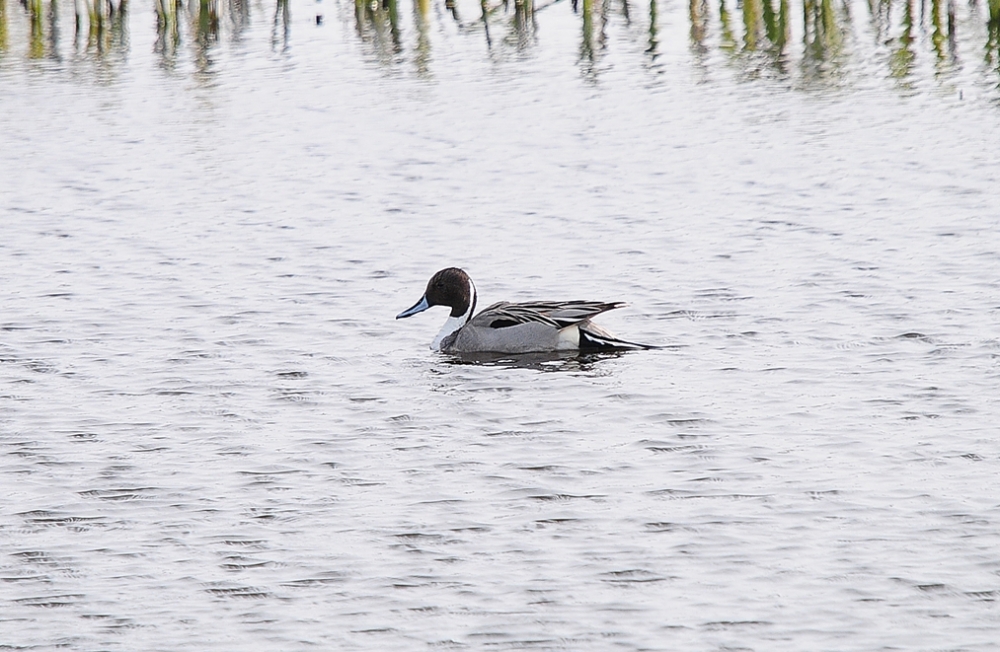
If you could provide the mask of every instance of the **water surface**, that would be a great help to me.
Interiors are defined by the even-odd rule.
[[[987,5],[962,3],[744,4],[561,2],[530,10],[481,4],[232,3],[166,9],[136,2],[76,34],[73,5],[5,1],[0,22],[0,383],[0,645],[24,649],[135,650],[329,649],[752,650],[994,649],[998,631],[1000,308],[996,41]],[[430,274],[445,265],[462,265],[478,283],[481,306],[502,299],[626,300],[631,306],[599,318],[614,333],[666,348],[618,355],[456,359],[426,349],[446,315],[433,310],[398,323],[392,317],[418,299]]]

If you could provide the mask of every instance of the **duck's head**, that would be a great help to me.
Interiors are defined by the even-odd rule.
[[[397,315],[396,319],[406,318],[423,311],[433,306],[443,305],[451,308],[450,317],[469,319],[475,307],[477,297],[475,287],[471,279],[463,269],[451,267],[439,271],[432,276],[428,283],[423,297],[413,306]]]

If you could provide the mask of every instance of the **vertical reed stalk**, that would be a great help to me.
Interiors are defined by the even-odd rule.
[[[8,33],[7,0],[0,0],[0,56],[9,48]]]
[[[658,55],[658,11],[657,0],[650,0],[649,5],[649,31],[648,46],[645,52],[655,59]]]
[[[733,35],[730,13],[726,5],[726,0],[719,0],[719,14],[721,30],[720,48],[731,53],[735,52],[737,48],[736,40]]]
[[[431,42],[429,34],[430,27],[428,17],[430,10],[430,0],[416,0],[414,3],[415,21],[417,32],[417,39],[415,56],[414,61],[418,73],[422,76],[428,75],[430,71],[429,65],[431,58],[430,54],[431,50]]]
[[[914,22],[914,0],[905,0],[902,25],[904,30],[897,40],[898,47],[892,53],[890,60],[890,69],[892,76],[898,79],[905,79],[911,72],[915,56],[912,47],[914,40],[913,32]]]
[[[45,50],[44,37],[43,12],[43,0],[28,0],[27,5],[29,11],[30,21],[29,54],[29,58],[41,58],[44,54]]]
[[[490,35],[488,17],[488,0],[480,0],[481,11],[482,15],[482,20],[484,27],[485,35],[488,48],[491,48],[492,44],[492,40]]]
[[[744,26],[744,48],[749,51],[757,50],[761,30],[762,20],[762,0],[743,0],[742,5],[742,15]]]
[[[708,22],[708,5],[706,0],[689,0],[690,38],[692,44],[700,49],[704,49],[704,43],[707,32]]]
[[[931,40],[938,62],[943,62],[945,59],[945,45],[947,38],[942,17],[942,13],[941,0],[931,0],[930,6],[932,31]]]

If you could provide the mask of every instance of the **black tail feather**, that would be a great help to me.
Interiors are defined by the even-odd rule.
[[[579,331],[580,335],[579,348],[583,350],[645,349],[643,350],[663,348],[656,345],[650,345],[626,341],[612,336],[606,333],[600,332],[600,333],[580,328]]]

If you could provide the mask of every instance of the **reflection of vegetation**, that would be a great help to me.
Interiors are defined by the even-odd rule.
[[[1000,0],[764,0],[687,0],[689,62],[707,81],[721,62],[745,81],[763,75],[815,83],[837,82],[862,67],[849,65],[853,56],[882,64],[884,73],[906,88],[919,73],[928,70],[937,77],[953,77],[961,67],[959,53],[981,48],[987,68],[1000,75]],[[663,38],[662,28],[674,22],[663,13],[677,11],[678,6],[666,0],[559,0],[353,0],[343,18],[354,23],[357,35],[379,62],[389,67],[409,62],[419,76],[430,76],[435,39],[475,35],[493,56],[509,51],[531,51],[537,39],[540,15],[550,7],[571,5],[577,23],[577,58],[584,76],[594,79],[612,66],[599,65],[614,38],[626,38],[643,47],[642,65],[656,60],[672,42]],[[128,0],[0,0],[0,57],[9,57],[12,50],[30,60],[60,60],[60,17],[74,14],[75,24],[73,43],[77,55],[101,60],[109,53],[128,51]],[[151,0],[156,16],[156,39],[153,48],[167,69],[175,66],[185,39],[198,71],[211,71],[213,55],[226,32],[234,42],[241,39],[259,5],[246,0]],[[286,51],[291,37],[290,0],[261,0],[269,14],[273,6],[271,41],[274,50]],[[852,12],[864,11],[866,19],[855,24]],[[958,31],[973,45],[962,45]]]
[[[1000,0],[988,0],[988,10],[989,14],[987,27],[988,33],[985,58],[987,65],[994,67],[1000,72],[1000,43]]]
[[[84,22],[86,22],[86,49],[101,56],[114,51],[125,51],[128,43],[128,7],[127,0],[119,0],[115,3],[110,0],[76,0],[75,38],[78,45],[84,30]],[[50,0],[51,4],[55,4],[56,0]]]
[[[277,49],[280,42],[282,51],[287,51],[290,35],[290,13],[288,0],[277,0],[273,23],[271,38],[271,45],[272,49]]]
[[[574,0],[573,5],[575,10],[579,10],[582,20],[582,36],[580,50],[580,60],[586,75],[592,78],[596,75],[596,64],[600,54],[604,48],[607,40],[606,30],[610,0],[582,0],[578,3]]]
[[[914,23],[913,0],[904,0],[903,29],[896,42],[890,61],[891,72],[892,76],[901,79],[907,78],[912,71],[915,58],[915,54],[913,50],[914,37],[913,32]]]
[[[0,56],[2,56],[8,47],[8,30],[7,26],[8,22],[7,17],[7,0],[0,0]]]
[[[508,42],[512,42],[518,50],[523,50],[530,46],[534,41],[536,27],[535,18],[536,10],[534,0],[515,0],[512,21],[512,25],[511,36]]]
[[[414,14],[417,31],[417,41],[415,51],[415,63],[418,73],[422,76],[428,75],[430,71],[431,49],[431,41],[429,31],[429,22],[428,17],[430,6],[430,0],[415,0],[414,5]]]
[[[155,8],[157,16],[157,39],[154,45],[154,51],[160,54],[165,62],[173,62],[178,47],[180,43],[180,31],[178,17],[181,6],[180,0],[155,0]]]
[[[392,62],[402,50],[401,36],[397,4],[399,0],[355,0],[356,29],[362,41],[370,44],[379,58],[385,62]]]
[[[101,57],[110,52],[126,50],[128,45],[128,6],[126,0],[74,0],[73,9],[75,16],[74,44],[78,50],[84,49]],[[30,60],[47,58],[57,61],[61,60],[60,43],[61,34],[60,19],[60,2],[56,0],[22,0],[20,4],[25,11],[26,25],[27,56]],[[0,0],[0,54],[10,48],[10,8],[8,0]]]
[[[808,76],[823,76],[837,68],[844,41],[844,30],[841,23],[846,23],[850,15],[845,11],[839,13],[832,0],[804,0],[804,36],[803,67]]]

